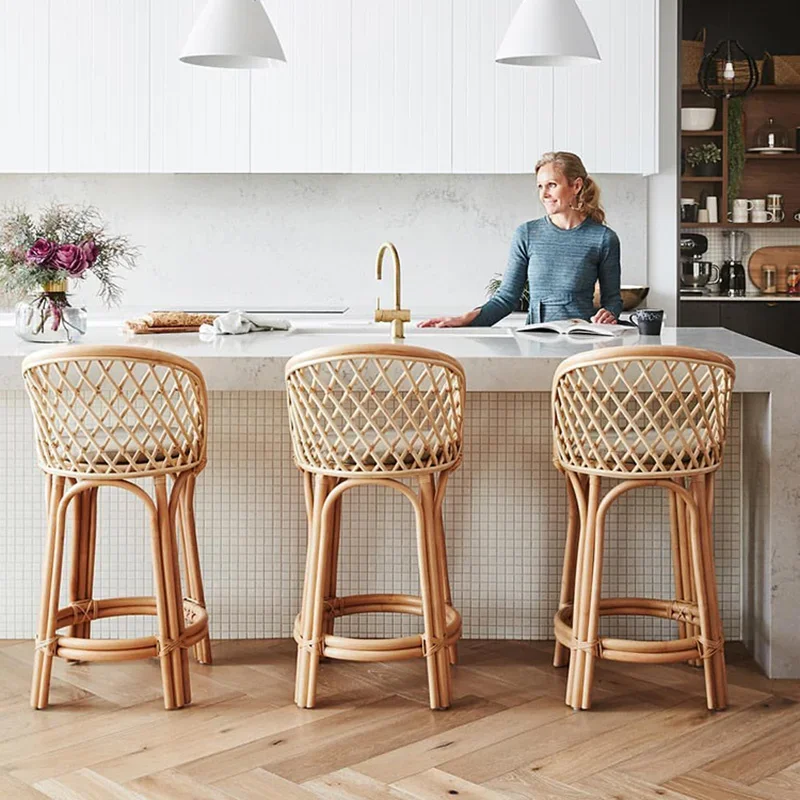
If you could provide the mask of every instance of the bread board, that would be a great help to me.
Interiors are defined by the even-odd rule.
[[[763,265],[774,265],[776,269],[777,293],[784,294],[788,291],[786,278],[788,265],[800,265],[800,246],[794,246],[770,246],[759,248],[752,253],[748,262],[748,273],[751,281],[759,290],[763,291],[764,280],[762,271]]]

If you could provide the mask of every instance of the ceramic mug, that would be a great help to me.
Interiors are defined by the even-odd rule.
[[[728,221],[737,224],[743,224],[748,222],[748,212],[746,208],[735,208],[732,212],[728,212]]]
[[[752,199],[752,210],[755,211],[762,210],[766,210],[766,199],[762,198]]]
[[[664,311],[657,309],[642,309],[631,314],[630,319],[637,327],[640,335],[656,336],[660,335],[663,323]]]
[[[760,223],[775,222],[775,214],[772,210],[758,209],[754,209],[751,213],[751,221],[754,223]]]
[[[793,215],[794,220],[798,222],[800,222],[800,209],[798,209]]]
[[[752,210],[754,206],[752,200],[743,198],[736,198],[733,202],[733,209],[734,211],[742,209],[748,211]]]

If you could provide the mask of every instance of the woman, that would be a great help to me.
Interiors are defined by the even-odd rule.
[[[569,152],[545,153],[535,167],[539,197],[546,211],[545,217],[523,223],[515,231],[505,275],[499,288],[487,303],[462,315],[434,318],[420,323],[420,327],[492,326],[518,306],[526,281],[530,288],[530,303],[527,322],[532,323],[582,317],[593,322],[615,324],[622,309],[620,290],[620,245],[616,233],[604,225],[605,213],[599,203],[599,187],[588,174],[580,158]],[[600,280],[601,307],[596,313],[593,305],[594,285]]]

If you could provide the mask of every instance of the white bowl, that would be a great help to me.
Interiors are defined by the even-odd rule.
[[[702,131],[711,129],[714,124],[716,115],[716,108],[688,107],[690,108],[681,108],[681,129],[685,131]]]

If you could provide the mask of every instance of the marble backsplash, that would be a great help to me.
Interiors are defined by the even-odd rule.
[[[543,214],[532,175],[180,175],[0,175],[0,205],[16,204],[34,209],[51,201],[94,204],[102,211],[112,232],[126,235],[142,249],[138,269],[124,276],[125,307],[259,307],[289,304],[295,305],[371,307],[379,290],[388,305],[391,287],[375,285],[374,258],[381,241],[390,240],[398,246],[403,268],[403,304],[411,308],[469,309],[485,299],[485,287],[492,274],[504,270],[510,239],[517,224]],[[647,179],[638,176],[598,175],[609,224],[619,234],[622,247],[622,283],[647,284]],[[102,308],[90,278],[76,295],[91,310]]]

